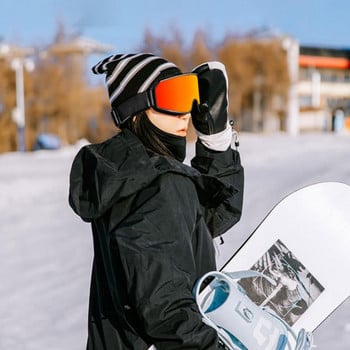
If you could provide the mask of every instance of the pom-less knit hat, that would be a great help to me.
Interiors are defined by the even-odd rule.
[[[122,122],[113,114],[113,108],[117,107],[122,103],[134,96],[150,89],[156,82],[182,73],[176,65],[162,58],[149,53],[141,53],[137,54],[120,54],[107,57],[94,66],[91,70],[96,74],[106,74],[106,83],[112,108],[112,114],[118,127]]]

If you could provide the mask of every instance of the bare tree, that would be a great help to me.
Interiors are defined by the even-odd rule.
[[[218,57],[226,66],[228,73],[230,84],[230,113],[235,116],[240,126],[244,129],[255,131],[262,131],[267,127],[269,118],[273,115],[274,104],[273,103],[275,96],[286,97],[289,80],[286,55],[278,40],[244,40],[228,37],[223,44],[218,50]]]

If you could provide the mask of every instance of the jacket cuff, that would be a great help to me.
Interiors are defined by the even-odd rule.
[[[196,155],[191,161],[191,165],[203,174],[214,175],[229,173],[234,173],[240,170],[241,166],[240,157],[239,152],[229,147],[224,151],[215,151],[208,148],[202,144],[199,139],[196,143]]]
[[[198,139],[196,143],[196,157],[201,157],[212,159],[219,160],[222,162],[226,162],[229,164],[233,163],[232,162],[232,151],[233,151],[229,145],[224,151],[219,151],[211,149],[204,145],[200,139]]]

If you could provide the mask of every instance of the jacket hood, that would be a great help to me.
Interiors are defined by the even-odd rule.
[[[76,156],[72,165],[70,176],[69,203],[73,210],[85,221],[89,221],[102,215],[114,204],[145,188],[160,175],[166,172],[178,173],[188,177],[195,183],[199,199],[203,205],[212,207],[232,195],[235,191],[234,187],[226,185],[214,177],[203,175],[195,169],[187,166],[169,157],[155,155],[150,157],[145,148],[138,138],[127,129],[123,129],[120,133],[100,144],[91,144],[83,147]]]

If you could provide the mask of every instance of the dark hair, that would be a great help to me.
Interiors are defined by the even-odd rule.
[[[151,123],[145,111],[143,111],[131,118],[130,118],[123,124],[122,128],[127,128],[132,132],[139,138],[146,148],[158,154],[168,156],[173,156],[172,154],[160,139],[151,126]]]

